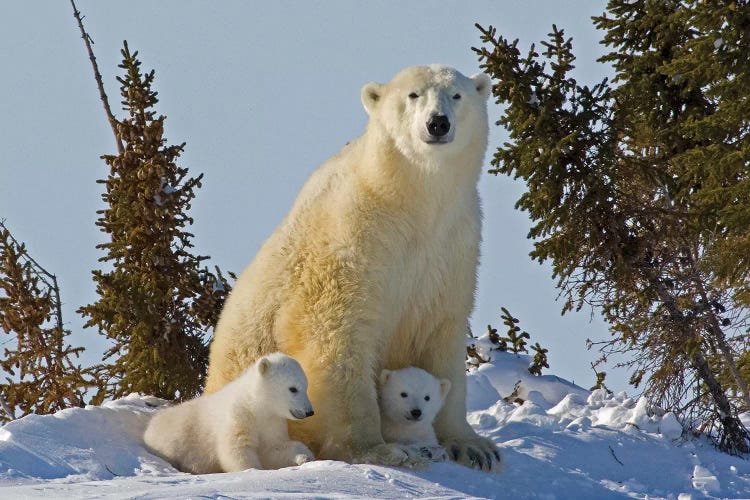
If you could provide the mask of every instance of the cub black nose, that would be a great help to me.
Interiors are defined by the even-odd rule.
[[[412,418],[416,419],[420,418],[422,413],[420,409],[414,409],[410,411]]]
[[[445,136],[449,132],[450,128],[450,123],[447,116],[443,115],[435,115],[430,118],[427,123],[427,127],[428,131],[432,136],[439,137]]]
[[[314,415],[314,411],[312,409],[306,412],[306,417],[310,417]]]

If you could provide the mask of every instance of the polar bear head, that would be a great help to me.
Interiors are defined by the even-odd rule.
[[[402,154],[415,163],[434,162],[442,157],[454,157],[465,153],[468,148],[473,148],[483,156],[486,147],[488,130],[486,102],[491,90],[491,80],[483,72],[468,78],[455,69],[442,65],[410,66],[398,73],[389,83],[383,84],[371,82],[363,86],[361,93],[362,102],[370,117],[368,128],[373,128],[388,137]]]
[[[256,373],[255,398],[256,404],[261,405],[263,410],[289,419],[303,419],[313,415],[312,405],[307,394],[308,382],[305,374],[299,363],[293,358],[281,353],[273,353],[262,357],[256,362],[255,369]]]
[[[447,379],[440,380],[424,370],[414,367],[410,367],[393,371],[385,369],[381,372],[379,383],[379,402],[382,419],[395,423],[403,425],[418,423],[431,424],[439,411],[451,386],[451,382]]]

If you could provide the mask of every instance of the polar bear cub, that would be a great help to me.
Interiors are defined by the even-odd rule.
[[[241,471],[249,468],[274,469],[301,464],[314,459],[312,452],[301,442],[289,440],[287,419],[300,420],[313,415],[313,408],[307,394],[307,379],[299,363],[294,359],[281,353],[273,353],[260,358],[236,379],[218,391],[156,412],[144,432],[144,442],[149,450],[168,461],[179,470],[196,474]]]
[[[441,461],[448,459],[445,451],[439,444],[433,426],[433,422],[442,406],[451,387],[451,382],[447,379],[438,379],[423,369],[411,367],[398,370],[382,370],[379,381],[379,403],[381,418],[381,428],[383,437],[386,442],[413,445],[422,449],[423,453],[434,460]]]

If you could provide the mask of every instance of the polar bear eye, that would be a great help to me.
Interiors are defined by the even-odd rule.
[[[408,97],[413,100],[418,98],[420,96],[415,92],[411,92]]]
[[[299,390],[295,387],[290,387],[289,390],[291,393],[297,393],[298,391]]]
[[[427,394],[424,398],[425,401],[430,401],[430,396],[428,395]]]
[[[457,100],[461,99],[461,95],[459,93],[455,93],[457,94],[453,95],[453,99],[456,100]]]
[[[407,397],[407,393],[405,392],[403,392],[400,394],[402,398],[406,398]]]

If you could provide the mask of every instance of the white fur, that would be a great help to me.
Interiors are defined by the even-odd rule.
[[[263,357],[240,376],[219,391],[158,411],[151,419],[144,434],[144,442],[151,451],[167,460],[179,470],[196,474],[241,471],[249,468],[272,469],[302,464],[313,459],[312,453],[303,443],[289,440],[287,419],[302,419],[312,413],[312,407],[307,395],[307,380],[301,367],[296,360],[280,353],[274,353]]]
[[[220,316],[211,349],[206,391],[214,392],[238,376],[253,361],[267,352],[282,351],[299,359],[310,381],[310,394],[317,416],[290,424],[290,435],[308,445],[320,458],[396,465],[414,463],[410,448],[385,443],[381,433],[376,384],[381,368],[417,366],[451,382],[453,386],[435,423],[438,440],[456,450],[454,455],[460,462],[473,466],[475,457],[496,454],[492,443],[476,435],[466,421],[465,341],[467,320],[473,306],[480,237],[480,211],[477,183],[485,153],[488,131],[486,101],[491,88],[488,76],[480,74],[470,78],[446,66],[432,65],[406,68],[386,84],[369,83],[362,88],[361,97],[369,116],[366,132],[322,165],[302,188],[290,212],[240,276]],[[436,114],[448,117],[451,130],[438,142],[424,134],[428,119]]]
[[[439,380],[424,370],[414,367],[410,367],[393,371],[384,369],[380,374],[379,400],[382,434],[386,442],[394,442],[424,447],[435,447],[439,444],[433,427],[433,423],[451,387],[451,382],[447,379]],[[421,413],[415,415],[415,410]]]

